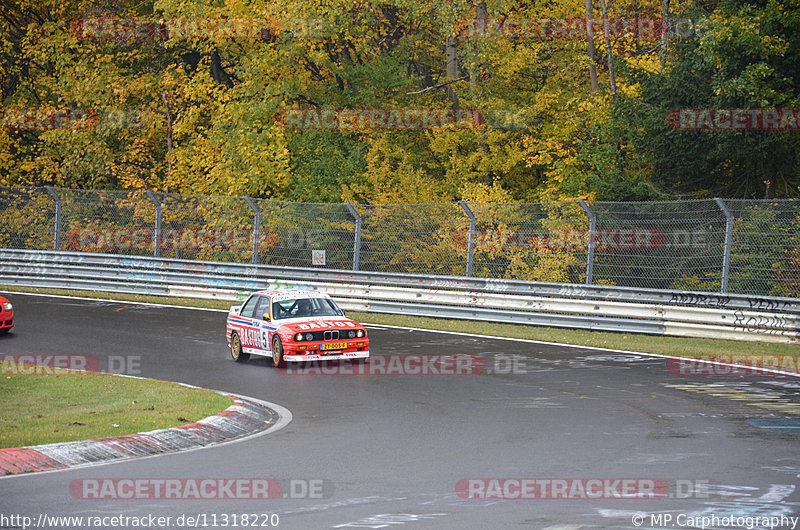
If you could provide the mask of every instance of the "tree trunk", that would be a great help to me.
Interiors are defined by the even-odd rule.
[[[670,0],[663,0],[662,19],[661,50],[660,48],[660,70],[662,73],[665,67],[668,39],[668,31],[669,27],[668,23]]]
[[[609,78],[611,94],[613,99],[616,93],[616,87],[613,64],[612,51],[608,19],[607,3],[606,0],[600,0],[602,12],[604,31],[605,44],[609,70]]]
[[[471,92],[473,96],[475,95],[479,81],[480,71],[480,65],[478,62],[478,50],[481,48],[475,44],[474,40],[472,46],[474,60],[469,72],[470,84]],[[476,19],[481,19],[485,20],[488,19],[488,11],[485,0],[481,0],[476,6]]]
[[[592,98],[594,98],[598,89],[598,85],[596,65],[596,52],[594,43],[593,22],[593,7],[592,0],[586,0],[586,20],[587,30],[588,48],[587,52],[589,61],[589,68]]]
[[[171,174],[173,169],[172,156],[173,145],[172,142],[173,131],[172,124],[172,117],[170,108],[168,103],[166,90],[162,92],[162,97],[165,106],[166,120],[166,132],[167,152],[166,157],[168,165],[168,178]]]
[[[446,40],[446,77],[450,80],[454,80],[459,77],[458,66],[458,42],[456,36],[449,36]],[[453,102],[454,106],[458,106],[458,99],[452,86],[448,84],[447,91],[448,98]]]
[[[447,37],[446,44],[446,74],[448,78],[453,79],[458,78],[458,57],[457,53],[458,51],[457,36]]]
[[[352,58],[348,48],[344,46],[339,53],[339,61],[342,66],[349,67],[353,64]],[[353,87],[352,83],[350,79],[341,79],[337,73],[336,77],[341,89],[348,92],[353,91]]]

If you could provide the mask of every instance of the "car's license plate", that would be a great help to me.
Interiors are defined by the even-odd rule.
[[[343,349],[347,347],[347,343],[345,342],[337,342],[333,343],[323,343],[322,345],[322,349],[325,350],[339,350]]]

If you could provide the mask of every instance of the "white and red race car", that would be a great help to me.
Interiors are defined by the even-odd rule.
[[[232,306],[227,317],[226,334],[232,357],[236,362],[246,362],[251,355],[272,357],[274,367],[284,367],[287,362],[334,360],[343,359],[365,361],[369,359],[369,341],[364,327],[356,322],[347,318],[344,313],[327,294],[308,290],[266,290],[253,293],[242,305]]]
[[[14,325],[14,316],[13,307],[10,301],[4,297],[0,295],[0,334],[5,334],[9,332]]]

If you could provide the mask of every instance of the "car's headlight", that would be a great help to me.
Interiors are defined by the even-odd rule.
[[[299,342],[302,341],[312,341],[313,339],[313,334],[309,332],[304,334],[302,332],[298,333],[294,336],[295,341]]]
[[[348,333],[348,338],[350,338],[351,339],[356,337],[356,331],[354,330],[349,330]]]
[[[11,311],[13,308],[12,304],[10,302],[6,302],[2,304],[5,311]]]
[[[294,338],[296,342],[297,340],[298,342],[303,340],[303,333],[297,333]]]
[[[361,329],[360,328],[357,332],[357,337],[360,338],[365,336],[365,331]]]

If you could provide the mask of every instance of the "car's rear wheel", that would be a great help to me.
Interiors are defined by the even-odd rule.
[[[237,333],[233,332],[231,336],[231,355],[234,361],[239,362],[245,362],[249,360],[250,354],[242,351],[241,341]]]
[[[283,350],[282,343],[280,338],[277,334],[273,336],[272,344],[273,366],[276,368],[285,368],[286,364],[283,354]]]

